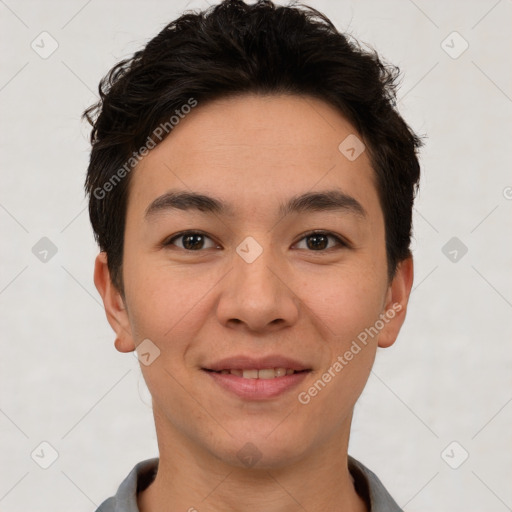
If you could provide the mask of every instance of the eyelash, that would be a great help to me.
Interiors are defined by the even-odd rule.
[[[327,231],[318,230],[314,230],[304,234],[294,245],[311,236],[318,235],[324,235],[330,238],[334,238],[340,247],[344,248],[351,248],[350,244],[345,240],[339,236],[331,232]],[[165,240],[162,244],[163,247],[167,247],[173,244],[174,241],[184,237],[187,235],[200,235],[210,239],[212,238],[202,231],[192,231],[185,231],[172,236],[172,237]],[[178,247],[178,249],[181,249],[186,252],[191,253],[197,252],[201,252],[205,249],[200,249],[196,251]],[[335,248],[332,247],[328,249],[323,249],[315,251],[313,250],[308,250],[308,252],[327,252]]]

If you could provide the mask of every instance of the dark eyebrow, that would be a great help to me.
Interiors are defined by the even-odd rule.
[[[363,218],[368,215],[359,201],[339,190],[327,190],[318,192],[309,192],[293,197],[285,204],[280,205],[278,213],[282,217],[292,213],[300,213],[330,211],[343,211]],[[146,219],[160,212],[175,209],[187,211],[194,210],[232,217],[236,215],[232,206],[219,199],[202,194],[183,191],[175,191],[171,190],[155,199],[147,208],[145,214]]]
[[[293,213],[299,213],[329,211],[344,211],[363,218],[367,216],[367,214],[361,203],[351,196],[339,190],[328,190],[317,192],[308,192],[292,198],[285,204],[280,206],[279,215],[284,216]]]

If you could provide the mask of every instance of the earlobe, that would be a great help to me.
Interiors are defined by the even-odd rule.
[[[382,348],[386,348],[392,345],[396,340],[400,330],[404,322],[413,281],[414,273],[412,256],[399,263],[394,277],[388,288],[385,307],[383,313],[387,321],[379,335],[378,346]]]
[[[110,325],[116,334],[115,346],[118,351],[123,352],[130,352],[135,350],[135,346],[132,335],[127,311],[122,297],[119,291],[113,284],[107,262],[107,256],[105,252],[100,252],[95,260],[94,281],[96,287],[102,298],[107,319]]]

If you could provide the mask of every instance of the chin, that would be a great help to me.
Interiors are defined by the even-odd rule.
[[[304,455],[305,449],[308,445],[303,436],[296,439],[285,431],[283,436],[269,438],[269,431],[272,429],[266,429],[263,433],[253,432],[238,436],[234,439],[230,438],[226,440],[227,446],[224,447],[217,445],[212,452],[219,459],[228,465],[246,469],[263,470],[277,469],[292,465]]]

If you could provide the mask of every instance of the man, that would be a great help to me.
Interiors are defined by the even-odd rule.
[[[388,512],[401,510],[374,473],[347,454],[353,408],[368,379],[377,348],[393,345],[404,321],[413,278],[413,264],[409,247],[413,201],[419,179],[417,151],[422,143],[394,109],[394,84],[398,72],[339,33],[325,16],[306,6],[279,7],[266,0],[248,6],[241,0],[227,0],[204,12],[183,14],[132,57],[116,65],[100,85],[101,100],[84,114],[93,125],[92,149],[86,184],[90,199],[90,217],[101,251],[96,261],[94,277],[120,352],[136,351],[152,400],[160,456],[137,464],[114,496],[102,504],[98,511],[287,511]]]

